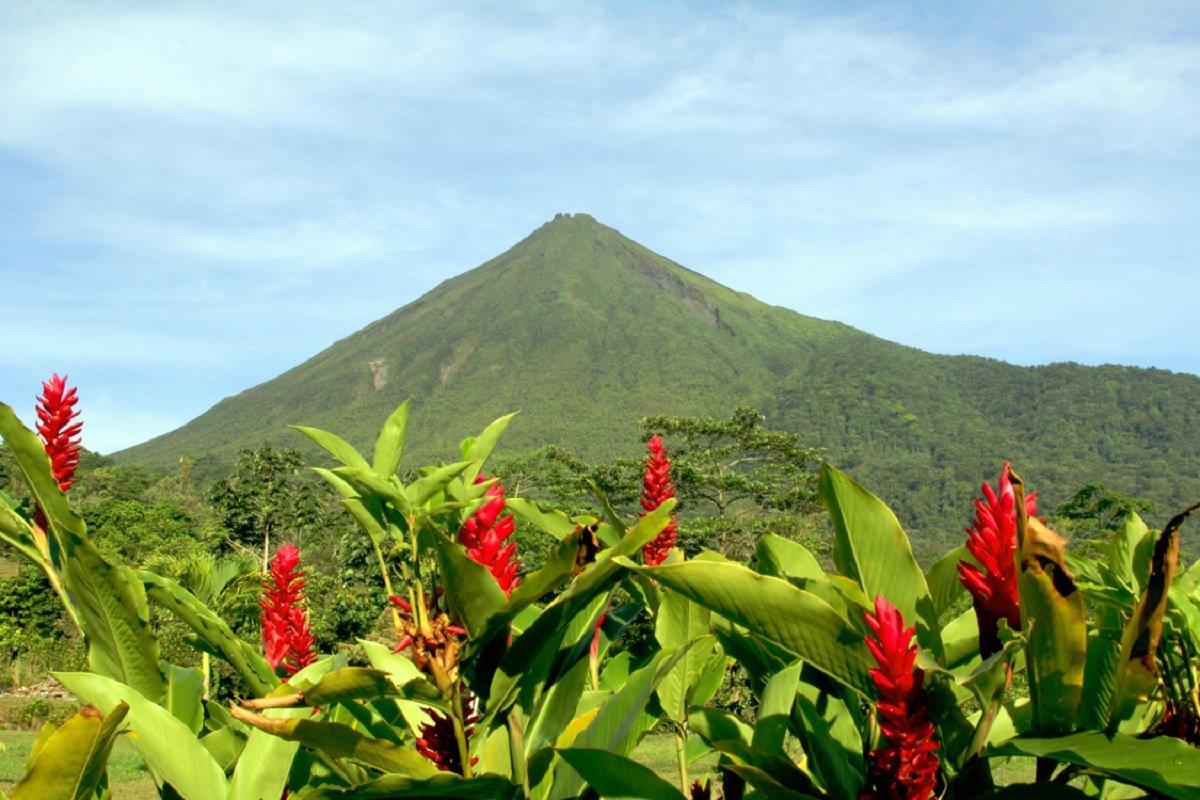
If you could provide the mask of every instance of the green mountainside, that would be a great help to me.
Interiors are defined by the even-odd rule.
[[[303,437],[286,427],[294,422],[330,429],[365,447],[385,417],[405,396],[414,398],[409,461],[453,457],[457,441],[504,412],[520,411],[503,444],[508,454],[557,443],[588,459],[638,452],[637,419],[650,414],[727,415],[736,405],[751,404],[767,414],[768,425],[798,431],[888,500],[911,528],[933,539],[958,539],[980,479],[995,477],[1004,458],[1011,458],[1050,507],[1090,480],[1156,501],[1162,513],[1200,496],[1200,377],[1158,370],[1061,364],[1029,368],[977,357],[933,355],[871,336],[840,323],[811,318],[729,289],[648,250],[584,214],[559,215],[499,257],[451,280],[274,379],[226,399],[179,429],[117,454],[118,461],[170,468],[185,455],[231,460],[236,451],[268,441],[303,448]]]

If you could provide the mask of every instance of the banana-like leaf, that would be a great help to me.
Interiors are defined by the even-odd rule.
[[[815,800],[820,793],[813,780],[788,757],[777,753],[765,751],[733,741],[716,742],[714,748],[724,756],[722,768],[740,776],[770,800]]]
[[[1028,644],[1026,649],[1034,732],[1045,735],[1066,733],[1074,727],[1082,694],[1087,646],[1087,632],[1083,596],[1064,560],[1066,541],[1035,518],[1027,516],[1021,479],[1013,472],[1012,481],[1016,496],[1021,618]]]
[[[381,476],[389,477],[397,473],[404,450],[410,403],[407,398],[386,420],[375,443],[372,468]]]
[[[478,436],[469,438],[462,442],[461,453],[462,459],[471,463],[463,472],[461,478],[464,483],[469,485],[474,481],[480,472],[483,464],[492,453],[500,437],[516,414],[512,413],[498,418],[488,425]]]
[[[1138,786],[1177,800],[1200,800],[1200,751],[1180,740],[1170,737],[1142,739],[1118,733],[1110,736],[1099,732],[1082,732],[1054,738],[1016,737],[985,752],[986,756],[1031,756],[1050,759],[1081,767],[1093,773]]]
[[[65,495],[60,489],[52,474],[51,464],[42,442],[36,434],[24,426],[10,406],[0,403],[0,436],[9,448],[34,499],[45,515],[55,536],[69,531],[81,536],[85,535],[84,521],[70,509]]]
[[[283,797],[290,771],[300,744],[294,741],[289,741],[257,728],[252,728],[230,780],[229,800],[279,800]],[[285,709],[269,712],[271,716],[290,717],[309,714],[307,710]]]
[[[759,707],[751,743],[752,747],[765,752],[783,754],[783,749],[796,699],[803,662],[797,661],[774,675],[768,682],[761,693]]]
[[[655,717],[649,710],[649,702],[658,686],[689,651],[705,640],[692,640],[672,651],[660,651],[648,664],[631,675],[627,683],[601,706],[598,712],[583,731],[570,742],[572,747],[590,749],[595,748],[622,755],[630,753],[644,734],[654,725]],[[576,797],[583,787],[578,774],[572,770],[560,770],[550,795],[551,800],[563,800]]]
[[[107,760],[120,727],[130,707],[122,703],[115,706],[106,717],[89,705],[70,718],[43,742],[33,758],[29,771],[13,789],[12,800],[90,800],[103,783]]]
[[[88,648],[89,667],[95,672],[134,688],[152,701],[160,704],[166,696],[166,681],[159,660],[159,643],[151,628],[144,587],[129,567],[109,563],[88,539],[71,530],[64,530],[61,535],[67,557],[63,574],[63,584],[75,603]]]
[[[1085,800],[1091,796],[1081,790],[1071,786],[1055,782],[1051,782],[1035,784],[1014,784],[995,791],[989,792],[982,796],[981,800]]]
[[[882,501],[844,473],[824,462],[820,473],[819,492],[829,511],[835,530],[834,559],[840,573],[857,581],[870,602],[881,595],[895,606],[909,624],[916,624],[922,645],[931,649],[941,657],[938,614],[930,595],[925,576],[912,553],[911,545],[896,516]]]
[[[432,469],[426,474],[414,481],[406,488],[406,492],[414,506],[420,507],[435,495],[444,490],[448,483],[457,477],[473,463],[469,461],[461,461]]]
[[[244,707],[254,710],[270,708],[321,707],[336,703],[384,698],[399,698],[446,710],[446,701],[438,689],[421,674],[400,685],[394,683],[389,672],[381,669],[357,667],[340,667],[305,680],[301,672],[265,697],[243,702]]]
[[[679,789],[660,777],[651,769],[624,756],[599,749],[581,748],[566,748],[558,751],[561,758],[583,777],[584,781],[605,800],[683,800],[684,796]]]
[[[951,608],[958,599],[967,593],[961,582],[958,573],[958,564],[963,561],[974,564],[974,559],[964,545],[959,545],[946,553],[933,564],[925,575],[934,609],[939,615]]]
[[[640,567],[625,561],[627,568],[642,572],[681,594],[782,647],[861,693],[870,694],[871,684],[867,674],[872,662],[862,638],[834,608],[813,593],[797,588],[786,580],[760,575],[745,567],[731,562],[693,560],[684,563],[654,567]]]
[[[226,623],[177,582],[142,569],[136,576],[145,586],[149,595],[191,629],[207,648],[230,664],[256,696],[266,695],[279,685],[279,680],[263,657],[255,649],[235,635]]]
[[[705,608],[674,592],[666,592],[663,596],[655,623],[655,637],[663,651],[672,651],[709,634],[710,612]],[[686,722],[688,708],[692,703],[692,695],[713,653],[713,647],[702,649],[694,647],[689,649],[658,687],[657,693],[662,707],[670,719],[682,724]],[[716,640],[710,637],[713,646],[717,646]]]
[[[474,637],[483,633],[489,619],[503,610],[508,601],[498,582],[488,569],[468,556],[462,545],[452,541],[440,532],[426,527],[421,532],[421,541],[424,547],[436,554],[445,590],[445,598],[455,618],[462,621],[470,635]]]
[[[365,470],[370,469],[370,465],[358,450],[339,436],[330,432],[305,426],[293,425],[293,428],[306,436],[344,466],[352,468]]]
[[[369,495],[373,495],[389,503],[403,514],[409,514],[414,505],[406,489],[400,485],[399,479],[394,476],[385,477],[381,476],[369,467],[357,467],[341,466],[330,471],[342,479],[358,486]]]
[[[578,522],[559,510],[545,507],[526,498],[520,497],[511,497],[506,499],[506,508],[517,516],[556,538],[563,539],[577,529]]]
[[[799,543],[768,532],[759,538],[756,548],[756,568],[760,573],[777,577],[807,580],[818,580],[826,578],[819,562],[809,550]]]
[[[125,721],[134,734],[130,740],[160,783],[168,783],[183,800],[223,800],[227,795],[227,784],[224,771],[187,726],[164,708],[148,699],[135,689],[105,676],[91,673],[53,673],[56,679],[83,702],[95,706],[104,714],[111,715],[122,703],[130,708]]]
[[[435,766],[414,750],[391,742],[367,737],[348,725],[302,718],[271,718],[235,706],[230,710],[235,718],[255,728],[288,741],[293,741],[337,759],[346,758],[387,773],[394,773],[416,778],[427,778],[439,772]]]
[[[374,496],[363,497],[351,483],[329,469],[317,467],[312,469],[338,492],[343,506],[352,517],[367,534],[376,547],[381,547],[388,537],[388,533],[382,505],[378,497]]]
[[[1156,655],[1163,628],[1164,616],[1168,603],[1169,592],[1178,564],[1180,529],[1184,521],[1200,504],[1185,510],[1172,518],[1159,536],[1152,554],[1149,576],[1135,610],[1124,629],[1118,661],[1107,729],[1114,732],[1120,723],[1131,716],[1135,707],[1148,699],[1159,683],[1159,671]]]
[[[828,793],[835,797],[857,798],[864,782],[865,773],[862,738],[855,723],[852,711],[841,698],[831,693],[824,692],[809,682],[801,682],[795,701],[792,730],[800,740],[813,773]]]
[[[192,732],[198,735],[203,727],[203,679],[199,670],[193,667],[182,667],[172,664],[167,664],[167,688],[165,705],[171,713],[187,725]]]

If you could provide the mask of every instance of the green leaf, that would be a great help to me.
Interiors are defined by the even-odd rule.
[[[340,496],[342,505],[356,522],[368,535],[376,547],[381,547],[388,537],[382,505],[377,497],[373,496],[363,498],[356,488],[346,480],[330,470],[317,467],[312,469],[336,490]]]
[[[825,574],[815,556],[799,543],[774,534],[768,533],[759,538],[756,549],[756,566],[760,573],[784,578],[820,580],[825,578]]]
[[[763,576],[735,563],[695,560],[677,564],[648,568],[626,563],[627,567],[651,576],[664,585],[757,634],[781,646],[859,692],[869,695],[872,691],[867,672],[873,663],[861,637],[832,606],[812,593],[798,588],[783,579]]]
[[[926,580],[934,610],[940,615],[948,610],[962,597],[966,595],[966,590],[963,586],[958,574],[958,564],[963,561],[975,563],[965,545],[959,545],[942,556],[926,573]]]
[[[203,707],[202,703],[203,681],[200,671],[193,667],[182,667],[168,663],[166,706],[176,718],[185,723],[193,733],[199,734],[203,725]]]
[[[128,705],[129,711],[126,720],[134,735],[131,741],[153,772],[163,781],[171,785],[183,800],[210,800],[227,797],[227,785],[224,772],[206,749],[184,723],[131,687],[101,675],[89,673],[53,673],[56,679],[83,702],[93,705],[106,714],[112,714],[121,703]]]
[[[461,451],[463,460],[472,463],[462,474],[463,481],[468,484],[474,481],[480,472],[483,464],[493,451],[500,437],[516,414],[512,413],[501,417],[492,422],[476,437],[469,438],[462,443]]]
[[[663,651],[671,651],[708,635],[710,612],[702,606],[677,593],[667,591],[662,598],[655,623],[655,637]],[[693,692],[712,654],[712,648],[703,649],[694,647],[689,649],[658,687],[658,697],[663,708],[669,718],[680,723],[685,723]]]
[[[298,742],[288,741],[256,728],[252,728],[231,778],[229,796],[231,800],[280,800],[283,796],[292,764],[300,746]],[[285,717],[309,714],[308,710],[286,709],[267,713],[273,716]]]
[[[924,574],[913,555],[909,541],[894,513],[877,497],[840,471],[825,462],[820,469],[819,492],[829,511],[835,530],[834,559],[840,573],[856,580],[870,601],[881,595],[900,611],[907,624],[917,624],[919,638],[924,646],[932,649],[941,657],[938,613],[931,598]]]
[[[132,687],[157,704],[165,698],[166,684],[159,660],[159,644],[151,628],[144,587],[127,566],[110,564],[91,542],[73,531],[65,530],[62,537],[67,557],[63,574],[63,584],[75,603],[88,647],[89,666],[94,671]]]
[[[48,737],[34,756],[29,770],[13,790],[12,800],[90,800],[103,783],[107,761],[119,729],[129,709],[128,705],[119,703],[105,717],[92,708],[86,708],[74,715]]]
[[[403,514],[409,514],[414,504],[405,489],[401,487],[397,478],[393,477],[385,478],[379,475],[369,468],[342,466],[331,471],[342,479],[357,485],[381,499],[388,502]]]
[[[404,450],[406,431],[411,401],[407,399],[390,414],[383,426],[374,446],[373,469],[382,477],[391,477],[397,473]]]
[[[761,693],[760,703],[751,743],[752,747],[767,752],[782,754],[796,698],[803,662],[797,661],[775,675],[769,680]]]
[[[676,665],[698,642],[694,640],[672,651],[661,651],[644,667],[632,674],[626,684],[602,705],[599,711],[587,726],[571,743],[572,748],[595,748],[622,755],[630,753],[644,734],[653,726],[656,717],[649,712],[649,701],[659,685]],[[567,771],[557,775],[550,798],[574,798],[582,788],[577,774]]]
[[[598,749],[582,748],[567,748],[558,751],[559,755],[569,764],[600,797],[609,800],[683,800],[683,794],[670,783],[661,778],[652,770],[624,756]]]
[[[518,517],[559,539],[563,539],[576,531],[579,526],[577,522],[566,514],[555,509],[548,508],[522,497],[511,497],[506,500],[506,508]]]
[[[148,594],[190,628],[209,649],[230,664],[256,696],[266,695],[279,685],[279,679],[258,651],[236,636],[226,623],[177,582],[142,569],[136,576],[147,588]]]
[[[841,698],[826,692],[807,682],[801,682],[794,709],[793,727],[808,757],[808,763],[817,778],[833,797],[857,798],[864,782],[865,767],[862,754],[863,744],[851,710]]]
[[[436,554],[442,579],[441,585],[445,588],[445,598],[456,619],[462,620],[469,634],[473,637],[483,633],[489,619],[503,609],[509,601],[495,578],[486,567],[471,559],[460,544],[454,542],[438,531],[425,527],[420,533],[422,545]]]
[[[411,777],[424,778],[435,774],[439,770],[415,750],[383,740],[366,737],[350,726],[341,723],[320,721],[306,718],[274,718],[249,712],[239,707],[233,708],[235,718],[255,728],[289,741],[298,742],[304,746],[321,752],[333,758],[347,758],[386,773],[396,773]]]
[[[348,789],[330,788],[321,789],[307,796],[313,800],[400,800],[404,799],[439,800],[516,800],[521,789],[504,778],[496,775],[484,775],[466,779],[453,774],[440,772],[432,777],[419,779],[396,775],[386,775],[369,783]]]
[[[432,469],[426,474],[414,481],[406,487],[406,492],[411,499],[414,506],[421,506],[437,494],[443,491],[447,485],[471,465],[471,461],[461,461]]]
[[[1054,738],[1017,737],[987,751],[986,756],[1031,756],[1051,759],[1083,767],[1089,771],[1160,793],[1166,797],[1182,800],[1200,800],[1200,751],[1180,740],[1169,737],[1139,739],[1119,733],[1111,736],[1096,732],[1082,732]]]
[[[362,470],[369,470],[370,466],[364,457],[350,444],[340,437],[330,432],[305,426],[293,425],[292,427],[306,436],[324,450],[341,464],[347,467]]]

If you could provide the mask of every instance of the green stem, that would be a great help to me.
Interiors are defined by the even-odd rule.
[[[387,598],[391,598],[394,593],[388,569],[381,549],[377,543],[372,538],[372,545],[377,558]],[[401,628],[402,621],[398,610],[389,600],[389,605],[393,621],[393,626],[398,635]]]
[[[526,765],[525,743],[523,731],[520,721],[515,717],[516,713],[514,709],[507,714],[507,724],[509,736],[510,758],[512,765],[512,772],[514,779],[522,785],[525,795],[528,796],[530,790]]]
[[[690,784],[687,764],[686,747],[686,733],[682,724],[675,725],[675,737],[676,751],[681,789],[684,795],[688,796],[690,792]]]
[[[470,778],[472,774],[471,759],[469,747],[463,722],[463,706],[460,686],[455,686],[452,701],[453,705],[451,718],[459,751],[462,768],[462,774],[464,778]]]

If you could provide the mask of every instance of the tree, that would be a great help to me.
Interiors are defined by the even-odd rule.
[[[1130,514],[1152,511],[1155,505],[1149,500],[1122,493],[1108,488],[1099,482],[1089,482],[1076,491],[1074,495],[1059,507],[1056,517],[1070,520],[1082,526],[1093,525],[1102,531],[1114,531],[1123,524]]]
[[[231,474],[213,485],[209,493],[209,499],[232,545],[261,550],[264,573],[267,566],[272,540],[279,537],[300,542],[315,525],[320,515],[322,490],[315,481],[306,480],[301,471],[305,467],[303,456],[294,449],[278,450],[268,444],[256,450],[245,450],[240,453]]]

